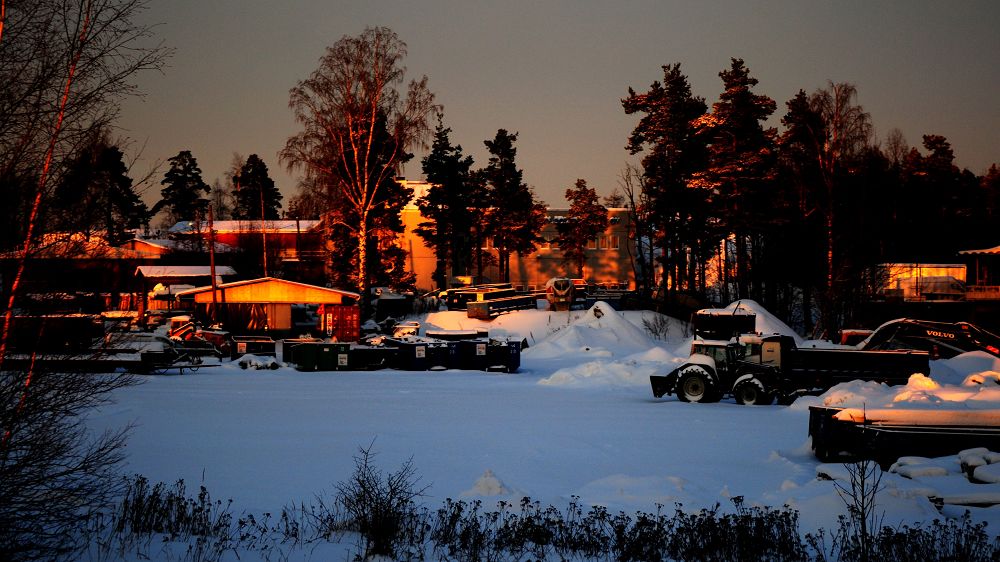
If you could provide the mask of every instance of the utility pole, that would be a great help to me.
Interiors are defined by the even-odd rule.
[[[265,219],[264,191],[261,186],[259,189],[260,196],[261,218],[261,226],[263,246],[263,269],[264,277],[268,277],[267,246],[266,228]]]
[[[209,247],[211,284],[212,290],[212,304],[211,319],[213,324],[217,323],[218,304],[216,271],[215,260],[214,216],[211,202],[208,207]]]

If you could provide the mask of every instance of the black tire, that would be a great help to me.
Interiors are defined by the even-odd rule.
[[[768,391],[763,383],[754,377],[740,381],[733,387],[733,395],[737,403],[743,405],[769,405],[774,401],[774,396]]]
[[[680,373],[676,389],[676,393],[679,399],[684,402],[701,403],[717,401],[714,381],[707,371],[700,367],[696,367],[689,367]]]

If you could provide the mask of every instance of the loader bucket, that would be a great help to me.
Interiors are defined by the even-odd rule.
[[[659,375],[650,375],[650,381],[654,397],[659,398],[664,396],[672,391],[672,385],[667,376]]]

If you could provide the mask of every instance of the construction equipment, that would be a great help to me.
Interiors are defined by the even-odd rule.
[[[900,318],[885,323],[858,345],[858,349],[869,351],[882,350],[898,350],[903,349],[927,351],[933,359],[946,359],[969,351],[983,351],[1000,358],[1000,337],[993,334],[973,324],[965,322],[939,322],[905,318]]]

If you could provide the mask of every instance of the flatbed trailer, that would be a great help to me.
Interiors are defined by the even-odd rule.
[[[823,462],[837,462],[864,459],[874,460],[884,467],[905,456],[937,457],[956,454],[964,450],[980,447],[995,451],[1000,450],[1000,412],[993,410],[970,410],[958,411],[923,409],[867,409],[811,406],[808,430],[815,456]]]

